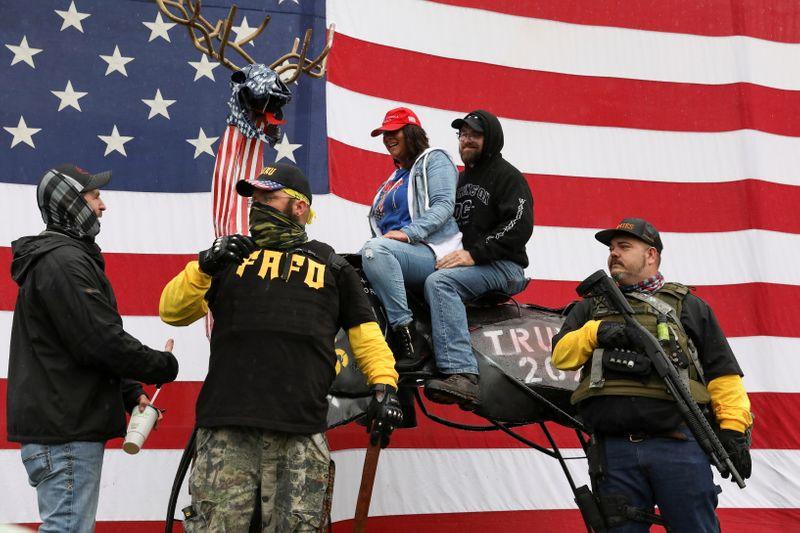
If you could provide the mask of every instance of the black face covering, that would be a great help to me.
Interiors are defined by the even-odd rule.
[[[100,230],[100,221],[80,192],[82,187],[77,181],[62,173],[52,169],[42,179],[37,189],[37,201],[44,221],[48,229],[53,229],[75,237],[93,240]]]
[[[287,215],[270,206],[254,201],[250,207],[249,224],[250,233],[259,248],[263,248],[283,250],[294,248],[308,241],[304,226],[294,221]]]

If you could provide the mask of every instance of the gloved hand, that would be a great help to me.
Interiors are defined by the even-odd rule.
[[[232,263],[239,264],[256,249],[255,243],[250,237],[237,234],[217,238],[209,249],[199,253],[199,266],[202,271],[208,275],[213,276],[220,272],[228,265]]]
[[[631,349],[636,350],[641,347],[641,339],[640,334],[637,329],[633,326],[623,323],[608,321],[601,321],[597,333],[598,346],[602,348],[615,349]]]
[[[751,476],[752,465],[750,453],[750,444],[748,436],[744,433],[738,431],[727,429],[720,429],[719,434],[719,438],[725,450],[727,451],[734,466],[744,480]],[[728,478],[727,472],[723,477]]]
[[[370,435],[370,443],[373,445],[380,442],[381,448],[388,446],[392,431],[403,422],[403,414],[395,388],[385,384],[375,384],[372,389],[374,395],[366,413],[366,430]]]

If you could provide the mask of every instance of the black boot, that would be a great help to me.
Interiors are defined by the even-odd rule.
[[[420,339],[415,327],[414,321],[404,326],[398,326],[394,328],[395,344],[395,358],[396,362],[395,367],[398,372],[409,372],[421,369],[425,363],[425,359],[422,348],[422,339]]]

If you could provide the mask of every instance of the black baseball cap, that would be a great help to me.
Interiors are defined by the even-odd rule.
[[[625,218],[618,224],[616,228],[603,230],[596,233],[595,238],[600,242],[606,245],[610,245],[612,239],[619,234],[625,234],[633,236],[649,245],[654,247],[659,253],[663,250],[663,245],[659,233],[654,226],[645,220],[640,218]]]
[[[452,127],[459,130],[465,125],[469,126],[469,127],[478,132],[483,133],[484,129],[484,125],[483,120],[477,113],[471,112],[464,117],[454,120],[451,124]]]
[[[312,200],[312,195],[309,182],[302,171],[296,166],[284,163],[274,163],[263,168],[257,177],[251,180],[239,180],[236,185],[236,190],[239,195],[246,197],[251,197],[256,188],[268,191],[274,191],[286,188],[291,189],[300,193],[307,197],[310,204]]]
[[[86,170],[73,164],[63,164],[53,168],[54,171],[67,176],[80,184],[81,188],[79,192],[83,193],[95,189],[100,189],[109,183],[112,174],[111,171],[106,171],[95,174],[91,174]]]

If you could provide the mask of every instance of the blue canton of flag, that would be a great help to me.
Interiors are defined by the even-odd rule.
[[[210,192],[215,155],[226,126],[231,71],[193,48],[186,28],[172,23],[151,2],[94,0],[54,1],[3,0],[3,21],[0,25],[0,79],[4,80],[0,106],[0,180],[8,183],[35,184],[48,167],[71,161],[94,172],[111,168],[115,175],[108,189],[161,192]],[[304,77],[290,85],[294,98],[285,109],[286,124],[275,148],[265,148],[264,162],[279,160],[294,162],[309,175],[314,193],[328,193],[325,88],[323,82]],[[240,0],[231,38],[238,40],[249,35],[267,15],[273,16],[265,31],[244,49],[257,61],[268,64],[290,50],[295,37],[302,37],[306,28],[314,29],[310,53],[317,54],[325,42],[325,3],[311,2]],[[225,1],[203,6],[203,16],[212,23],[227,16],[231,2]],[[241,68],[248,64],[230,49],[227,56]]]

